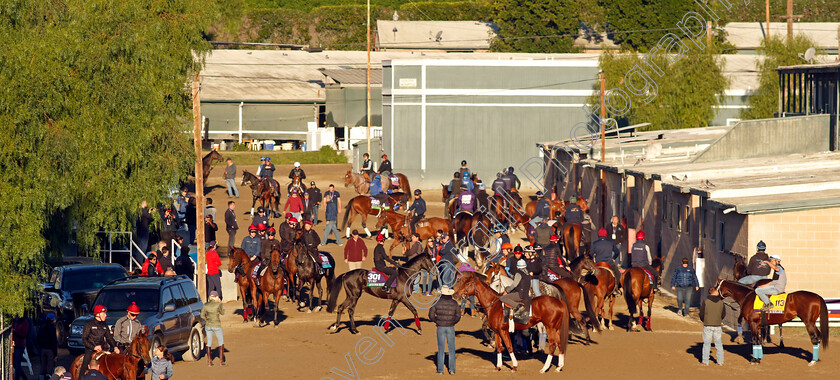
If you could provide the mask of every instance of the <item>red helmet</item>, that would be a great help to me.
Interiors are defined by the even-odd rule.
[[[269,229],[268,227],[267,233],[270,234],[276,234],[276,231],[274,227],[270,227]]]
[[[601,237],[606,237],[607,235],[607,230],[604,228],[600,228],[598,231],[598,236]]]
[[[255,225],[251,224],[248,228],[249,233],[251,231],[257,231],[258,229]]]
[[[305,225],[311,225],[313,224],[312,220],[306,220],[302,223]]]
[[[387,159],[388,155],[387,157],[387,154],[383,154],[381,157],[385,159]]]
[[[513,248],[512,244],[508,242],[504,243],[503,243],[501,248],[503,249],[507,249],[512,250]]]
[[[385,236],[381,233],[377,235],[376,240],[378,242],[383,242],[385,240]]]
[[[140,309],[139,308],[134,301],[127,309],[128,312],[134,314],[138,314],[140,313]]]
[[[296,218],[292,217],[290,217],[289,219],[288,217],[288,222],[291,223],[296,223],[298,222]]]
[[[552,242],[556,242],[559,241],[559,236],[557,235],[552,234],[550,237],[550,241]]]
[[[644,232],[642,231],[638,231],[636,235],[636,239],[640,240],[644,240],[645,236]]]
[[[107,312],[107,308],[103,305],[96,305],[93,310],[93,314],[95,315],[100,313],[103,312]]]
[[[284,217],[287,219],[292,217],[292,214],[287,212]]]
[[[262,222],[257,225],[257,229],[260,231],[262,231],[266,230],[266,225]]]

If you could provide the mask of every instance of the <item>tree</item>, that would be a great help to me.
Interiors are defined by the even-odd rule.
[[[14,0],[0,4],[0,38],[6,46],[0,52],[0,122],[4,129],[0,136],[0,216],[0,313],[18,316],[31,305],[32,290],[45,272],[44,260],[57,255],[70,237],[75,239],[83,253],[96,253],[98,230],[130,230],[144,198],[152,205],[165,199],[167,188],[192,172],[191,140],[185,132],[191,125],[191,98],[187,85],[203,65],[203,57],[211,46],[201,37],[211,22],[220,18],[221,1],[183,0],[152,2],[97,0],[65,2],[58,0]]]
[[[497,0],[494,5],[495,13],[494,21],[499,27],[498,38],[493,41],[491,47],[495,51],[505,51],[539,53],[560,53],[577,51],[573,46],[575,35],[579,32],[579,9],[574,1],[568,0],[551,0],[539,1],[517,0]]]
[[[817,43],[800,34],[795,36],[789,43],[786,36],[773,35],[769,40],[763,40],[760,51],[764,58],[758,65],[759,75],[759,89],[749,97],[749,107],[741,112],[741,119],[753,119],[772,118],[779,108],[779,75],[776,69],[781,66],[801,64],[805,62],[797,55],[805,52],[808,48],[815,47]]]

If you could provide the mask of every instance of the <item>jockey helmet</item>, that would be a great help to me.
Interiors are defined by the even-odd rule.
[[[467,161],[466,160],[462,160],[461,163],[462,167],[463,166],[467,165]]]
[[[384,154],[380,157],[383,159],[387,159],[388,158],[387,155],[388,154]]]
[[[766,246],[765,242],[761,241],[759,241],[758,245],[757,243],[757,248],[759,251],[763,251],[766,250]]]
[[[575,196],[570,196],[569,201],[569,202],[576,203],[577,201],[577,197]]]
[[[133,314],[138,314],[140,313],[140,309],[139,308],[134,301],[133,301],[129,307],[128,305],[127,312]]]
[[[257,231],[258,229],[255,225],[251,224],[248,228],[249,233],[251,231]]]
[[[374,178],[377,179],[381,179],[381,178],[380,174],[376,174]]]
[[[520,259],[519,261],[518,259],[516,266],[518,269],[522,269],[527,268],[527,264],[525,260],[524,259]]]
[[[511,244],[512,243],[507,242],[505,243],[503,243],[501,248],[504,249],[512,250],[513,248]]]
[[[385,240],[385,236],[381,233],[376,236],[376,241],[379,242],[383,242]]]
[[[311,181],[310,184],[310,186],[315,186],[315,181]]]
[[[298,222],[296,218],[292,217],[291,216],[288,220],[288,222],[293,224]]]
[[[534,252],[534,247],[530,245],[527,245],[524,249],[525,252]]]
[[[460,176],[460,172],[456,172],[458,171],[454,172],[453,176],[455,177],[453,178],[459,178]]]
[[[508,171],[511,175],[514,171],[514,166],[513,168],[512,166],[508,168]]]
[[[542,197],[543,195],[542,191],[537,191],[536,196],[538,197]]]
[[[292,214],[288,212],[283,216],[287,219],[291,218],[292,216]]]
[[[522,253],[523,251],[522,247],[520,246],[522,245],[517,244],[517,245],[514,249],[514,253]]]
[[[276,234],[276,231],[274,227],[269,227],[267,231],[267,232],[269,235],[273,235]]]
[[[265,159],[266,162],[270,162],[271,161],[270,157],[266,156]]]
[[[502,172],[498,172],[497,174],[497,178],[501,178],[503,175],[503,173]]]
[[[769,257],[772,261],[773,260],[781,261],[781,257],[779,255],[775,254],[774,255],[770,255]]]
[[[559,236],[557,235],[552,234],[550,237],[550,241],[552,242],[556,242],[559,241]]]
[[[463,174],[463,178],[465,179],[469,179],[470,177],[470,173],[467,171],[466,170]]]
[[[607,235],[607,230],[604,228],[600,228],[598,231],[598,236],[601,237],[606,237]]]
[[[265,155],[264,157],[263,155],[260,159],[261,161],[265,161],[266,159]]]
[[[262,231],[266,230],[266,225],[262,222],[257,225],[257,229],[258,231]]]
[[[419,189],[415,189],[414,194],[415,195],[421,195],[422,193],[423,192]]]
[[[300,167],[300,163],[299,162],[295,162],[294,165],[295,168],[299,168]]]
[[[310,220],[305,220],[303,224],[306,225],[310,225],[310,226],[314,223]]]
[[[638,240],[644,240],[645,236],[644,232],[643,231],[639,231],[638,233],[637,231],[636,238]]]
[[[264,207],[261,206],[257,208],[257,212],[260,213],[264,213],[266,211]]]
[[[479,186],[479,190],[485,190],[486,188],[484,184],[482,183],[480,183]]]
[[[103,312],[107,312],[107,308],[103,305],[96,305],[93,310],[93,314],[95,315],[100,313]]]

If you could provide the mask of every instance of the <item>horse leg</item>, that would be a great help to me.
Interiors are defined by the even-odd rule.
[[[315,309],[316,312],[320,311],[322,307],[321,308],[321,303],[323,296],[323,291],[322,287],[321,282],[319,279],[316,284],[316,286],[318,290],[318,295],[319,293],[317,305]]]
[[[408,308],[412,313],[414,317],[415,324],[418,330],[418,334],[422,335],[422,330],[418,314],[418,312],[414,306],[409,302],[407,297],[404,297],[399,301]]]
[[[367,238],[371,238],[372,237],[372,233],[370,231],[366,226],[367,214],[363,215],[361,215],[362,220],[362,224],[363,228],[367,235]]]
[[[502,351],[502,350],[505,346],[504,347],[504,342],[502,338],[501,334],[503,333],[500,332],[496,333],[496,342],[495,344],[497,356],[496,370],[501,372],[501,368],[503,364]]]
[[[348,309],[348,316],[350,323],[350,332],[353,334],[358,334],[359,331],[356,329],[355,318],[354,320],[354,315],[355,301],[354,304],[349,308]]]
[[[609,329],[611,330],[615,329],[613,328],[614,322],[613,324],[614,309],[613,309],[616,297],[613,295],[610,296],[609,307],[609,312],[608,316],[609,320]]]
[[[779,347],[784,347],[782,331],[782,325],[780,324],[778,325],[779,331],[779,338],[780,340]]]
[[[518,362],[515,356],[514,349],[511,339],[510,335],[507,331],[503,331],[497,335],[502,335],[501,338],[505,345],[508,349],[512,362],[512,370],[513,372],[517,371],[518,367]]]
[[[248,309],[247,298],[247,294],[245,290],[242,286],[241,284],[238,284],[243,304],[243,315],[244,321],[242,321],[248,323]]]
[[[646,327],[648,331],[652,331],[651,325],[652,315],[652,306],[654,299],[654,295],[652,292],[648,300],[648,305],[647,320]]]

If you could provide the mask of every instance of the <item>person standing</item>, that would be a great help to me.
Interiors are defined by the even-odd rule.
[[[306,194],[309,194],[309,198],[313,205],[311,209],[311,216],[313,221],[317,226],[319,223],[319,216],[320,206],[322,202],[323,198],[321,191],[316,185],[315,181],[310,181],[310,187],[306,190]]]
[[[178,222],[176,217],[176,213],[169,207],[164,209],[162,218],[161,223],[160,234],[161,240],[165,241],[168,243],[175,238],[176,232],[178,228]]]
[[[314,208],[314,202],[312,202],[309,192],[304,192],[302,202],[303,207],[302,216],[304,220],[312,220],[314,224],[313,216]]]
[[[237,230],[239,229],[238,224],[236,219],[235,208],[236,205],[234,201],[228,201],[228,208],[225,213],[225,218],[226,230],[229,236],[228,245],[231,248],[235,246],[235,241]]]
[[[105,351],[108,346],[112,347],[115,353],[119,354],[121,352],[106,321],[107,315],[107,309],[102,305],[96,305],[93,310],[94,319],[87,322],[84,326],[82,334],[82,342],[85,348],[83,360],[81,365],[80,375],[88,365],[96,361],[91,359],[94,353]],[[94,368],[92,364],[90,368]]]
[[[117,347],[124,351],[128,348],[133,340],[140,332],[142,328],[142,324],[137,319],[141,309],[133,302],[128,306],[126,315],[117,320],[113,329],[114,338],[117,343]]]
[[[334,185],[330,184],[328,188],[328,192],[323,195],[328,195],[330,196],[332,200],[336,202],[336,206],[339,211],[341,209],[341,205],[340,194],[338,191],[335,191]]]
[[[211,215],[205,215],[205,221],[204,225],[205,249],[206,249],[211,241],[216,241],[216,233],[218,230],[218,226],[214,221],[214,217]]]
[[[620,256],[613,259],[619,262],[626,262],[623,258],[626,254],[626,250],[622,250],[625,247],[624,242],[627,242],[627,235],[625,227],[620,223],[618,216],[613,216],[610,224],[608,224],[606,228],[608,235],[607,235],[613,242],[615,244],[619,251]]]
[[[704,325],[702,336],[703,341],[702,356],[702,365],[708,365],[710,358],[711,343],[714,342],[717,354],[716,357],[717,364],[722,366],[724,363],[724,349],[722,343],[722,322],[726,315],[726,311],[723,300],[719,295],[719,290],[715,287],[710,287],[709,292],[710,296],[706,298],[700,311],[700,318]]]
[[[455,347],[455,331],[454,327],[460,320],[461,316],[460,307],[452,297],[454,290],[445,284],[441,288],[441,295],[439,300],[429,309],[429,320],[435,323],[437,327],[437,344],[438,348],[437,357],[437,374],[444,374],[444,350],[448,347],[448,360],[449,374],[455,374],[456,370]]]
[[[215,291],[219,298],[221,299],[222,295],[221,278],[220,270],[221,262],[217,252],[217,244],[214,240],[209,243],[209,248],[206,253],[207,272],[206,277],[207,295]]]
[[[209,197],[205,199],[205,217],[209,215],[210,216],[212,216],[213,220],[217,220],[217,210],[213,204],[213,199]]]
[[[191,279],[195,281],[194,275],[195,273],[195,268],[191,259],[189,255],[189,247],[184,247],[180,252],[178,256],[175,261],[173,268],[177,275],[186,275]],[[209,249],[210,242],[208,242],[206,247]]]
[[[475,317],[478,310],[476,306],[475,299],[475,295],[470,295],[472,296],[467,296],[462,299],[460,304],[461,314],[466,316],[466,305],[469,300],[470,306],[470,313],[471,317]],[[466,262],[462,262],[458,270],[461,273],[471,272],[475,273],[474,268],[470,264]]]
[[[174,361],[174,357],[169,352],[165,345],[160,345],[154,351],[154,356],[151,360],[151,380],[166,380],[173,376],[173,369],[172,364]]]
[[[300,197],[298,195],[298,190],[292,188],[291,195],[286,202],[283,210],[284,212],[288,210],[293,216],[295,219],[302,220],[303,204]]]
[[[363,240],[360,238],[358,230],[353,230],[352,235],[344,249],[344,260],[348,265],[350,270],[360,269],[364,260],[367,258],[368,250]]]
[[[326,224],[321,245],[327,245],[328,234],[333,233],[335,237],[335,241],[338,246],[342,246],[343,245],[337,225],[338,209],[335,201],[328,194],[324,199],[326,203],[325,210],[325,214]]]
[[[224,171],[224,177],[226,185],[228,197],[232,197],[239,198],[239,192],[237,188],[235,183],[237,168],[230,157],[226,159],[227,165]]]
[[[221,316],[225,313],[221,299],[221,295],[219,291],[214,290],[209,293],[208,301],[204,305],[201,311],[200,316],[205,323],[206,347],[206,352],[208,360],[208,366],[213,366],[213,362],[211,350],[214,336],[217,338],[219,351],[220,363],[223,366],[227,366],[224,355],[224,341],[221,320]]]
[[[146,260],[142,265],[141,270],[141,275],[150,277],[163,276],[164,272],[157,257],[157,253],[151,252],[148,256]],[[164,247],[164,249],[168,250],[168,247]]]
[[[169,247],[165,247],[161,249],[161,255],[158,256],[158,263],[161,269],[161,275],[165,273],[172,268],[172,256]]]
[[[738,280],[739,283],[746,285],[753,285],[759,280],[767,278],[770,273],[771,268],[768,262],[770,258],[766,252],[766,245],[762,240],[757,245],[757,252],[749,260],[747,271],[748,275]]]
[[[187,204],[186,208],[185,217],[185,224],[187,225],[189,236],[188,244],[196,244],[195,239],[197,224],[196,218],[197,212],[196,198],[190,197]]]
[[[688,317],[690,308],[693,291],[699,291],[699,283],[694,268],[690,266],[688,258],[682,258],[682,266],[675,268],[673,275],[672,273],[671,289],[676,291],[677,299],[677,305],[678,313],[684,317]]]
[[[45,318],[38,332],[36,339],[36,343],[40,352],[41,376],[45,379],[51,375],[52,370],[56,363],[58,345],[56,323],[55,325],[56,317],[54,313],[48,313]]]

